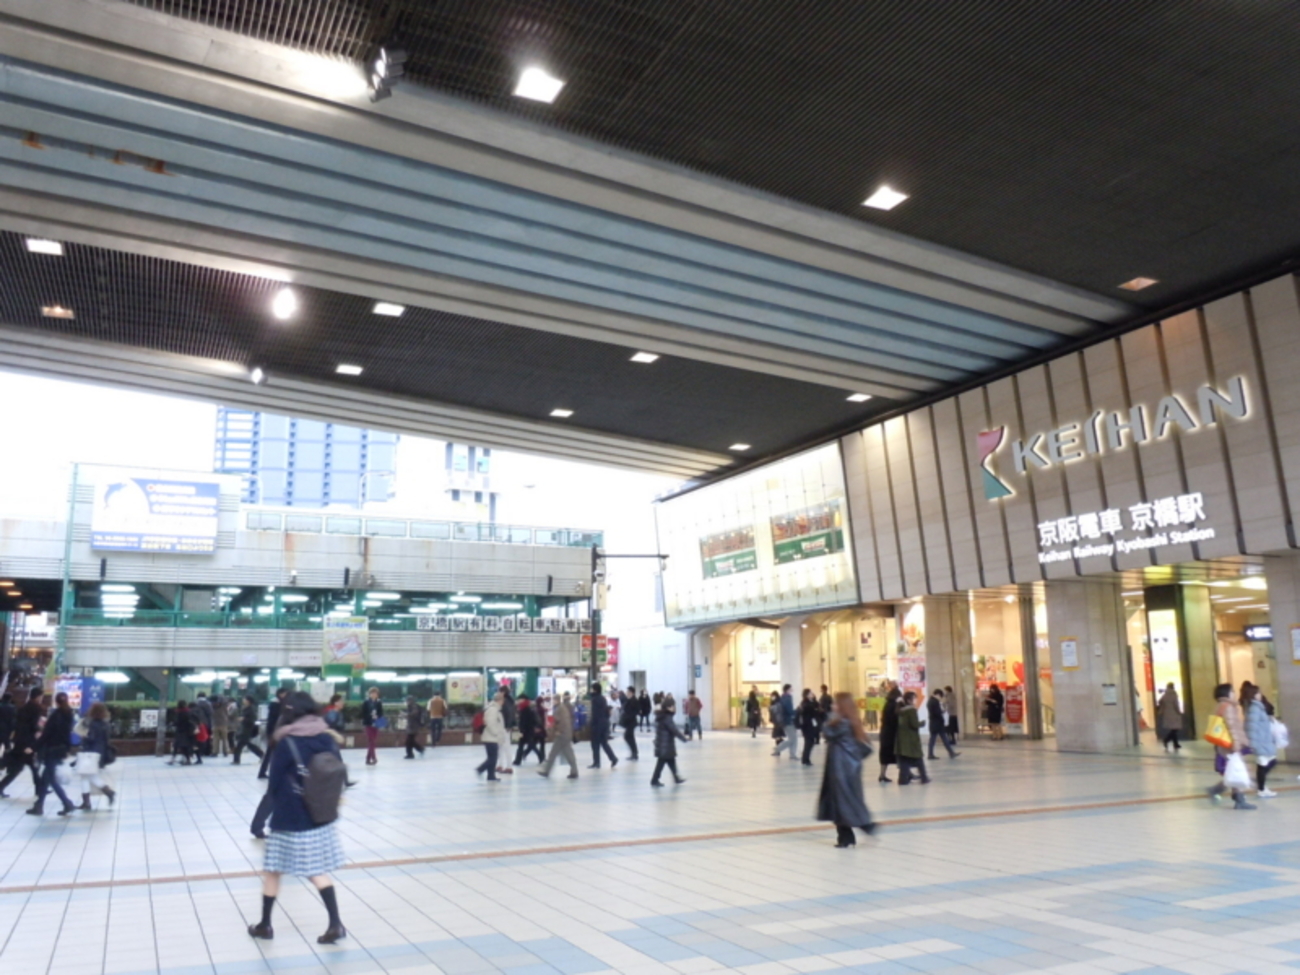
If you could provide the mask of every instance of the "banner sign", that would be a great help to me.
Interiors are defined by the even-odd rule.
[[[461,632],[579,634],[591,632],[592,627],[590,618],[562,618],[552,617],[542,618],[490,616],[457,616],[422,614],[416,617],[416,628],[420,631],[445,632]]]
[[[754,530],[751,525],[730,531],[704,537],[699,541],[704,578],[713,578],[751,571],[758,567]]]
[[[351,665],[354,672],[366,669],[368,662],[368,638],[369,618],[364,616],[340,617],[327,616],[324,621],[323,663],[327,665]]]
[[[447,683],[447,700],[449,704],[468,704],[479,705],[483,703],[483,678],[480,674],[466,676],[450,676]]]
[[[221,485],[217,481],[185,478],[177,475],[141,476],[139,472],[110,472],[102,475],[95,489],[91,529],[91,545],[93,549],[115,551],[136,551],[202,554],[215,553]]]
[[[845,544],[841,514],[838,502],[826,504],[776,516],[771,519],[773,538],[774,561],[778,564],[831,555],[843,551]]]

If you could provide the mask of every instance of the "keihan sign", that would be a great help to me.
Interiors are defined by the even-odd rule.
[[[1123,413],[1098,410],[1086,421],[1070,423],[1011,443],[1012,463],[1017,474],[1024,475],[1031,469],[1044,469],[1162,439],[1174,428],[1188,433],[1217,424],[1220,415],[1243,420],[1250,413],[1244,377],[1236,377],[1227,381],[1223,390],[1207,383],[1196,391],[1194,407],[1176,393],[1163,397],[1153,409],[1139,403]],[[977,441],[986,499],[993,500],[1013,494],[1013,489],[993,469],[994,457],[1006,440],[1006,427],[978,433]]]

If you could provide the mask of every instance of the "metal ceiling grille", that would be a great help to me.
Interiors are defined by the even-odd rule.
[[[649,366],[629,362],[634,349],[415,307],[396,318],[374,315],[372,299],[294,285],[300,309],[290,322],[276,320],[269,309],[281,283],[262,278],[68,243],[62,257],[29,253],[21,235],[0,232],[0,323],[38,328],[62,335],[259,366],[271,377],[322,381],[544,421],[555,408],[574,410],[570,426],[723,454],[736,441],[752,444],[751,456],[786,448],[869,417],[877,404],[849,404],[841,390],[668,356]],[[56,305],[72,311],[71,319],[44,317],[41,308]],[[337,365],[360,365],[363,375],[354,379],[336,375]]]
[[[1154,308],[1270,266],[1300,251],[1298,149],[1294,123],[1300,109],[1300,15],[1295,4],[1176,0],[1115,4],[1052,0],[943,3],[885,0],[855,3],[770,3],[736,0],[347,0],[131,0],[145,6],[322,53],[363,58],[369,41],[396,35],[409,50],[408,79],[608,143],[1103,293],[1141,275],[1160,283],[1131,297]],[[510,94],[523,65],[540,63],[568,83],[553,106],[523,101]],[[860,205],[881,182],[913,195],[887,214]]]

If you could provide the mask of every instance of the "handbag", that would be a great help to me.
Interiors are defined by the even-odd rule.
[[[101,757],[98,752],[82,751],[77,754],[74,767],[75,773],[79,776],[88,777],[97,774],[101,766]]]
[[[1233,740],[1225,720],[1222,716],[1215,714],[1210,716],[1203,736],[1206,741],[1219,747],[1227,749],[1232,747]]]

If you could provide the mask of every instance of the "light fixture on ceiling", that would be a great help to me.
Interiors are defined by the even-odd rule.
[[[259,367],[253,367],[249,373],[249,378],[252,383],[260,385],[265,379],[265,372]]]
[[[847,402],[860,403],[865,402],[873,398],[871,394],[859,393],[854,393],[847,397]]]
[[[1268,588],[1266,579],[1257,576],[1243,578],[1239,584],[1241,588],[1264,591]]]
[[[0,581],[0,588],[13,588],[16,584],[14,581],[10,580],[8,581]]]
[[[372,310],[373,314],[391,317],[399,317],[405,312],[405,306],[394,303],[381,301],[375,303]]]
[[[742,452],[751,449],[751,445],[746,443],[741,443],[734,443],[727,449],[737,452]]]
[[[357,376],[361,375],[363,371],[363,367],[351,364],[339,364],[336,368],[336,373],[341,375],[352,376]]]
[[[643,364],[649,364],[655,362],[660,358],[659,354],[641,351],[632,356],[630,361]]]
[[[7,591],[6,595],[10,597],[20,597],[24,594],[21,591],[15,589]]]
[[[561,418],[568,418],[573,415],[574,411],[570,409],[556,408],[550,412],[550,417]]]
[[[26,248],[30,253],[57,256],[63,256],[64,252],[63,244],[58,241],[47,239],[29,237],[25,239]]]
[[[518,97],[550,104],[554,102],[558,95],[565,85],[564,81],[553,76],[540,67],[533,66],[525,69],[521,74],[513,94]]]
[[[29,611],[33,609],[33,605],[30,603],[24,603],[19,605],[19,609]]]
[[[73,310],[57,304],[41,307],[42,316],[52,318],[70,320],[75,318],[75,314]]]
[[[899,192],[886,185],[882,185],[864,201],[862,205],[876,209],[888,211],[892,209],[909,198],[909,194]]]
[[[298,311],[298,300],[294,291],[289,288],[282,288],[275,295],[271,304],[271,310],[276,319],[287,320],[293,317]]]
[[[1119,285],[1120,289],[1137,292],[1158,283],[1158,279],[1138,276],[1132,279]]]
[[[393,87],[404,74],[408,54],[406,50],[391,44],[382,44],[369,65],[370,83],[370,101],[377,102],[391,96]]]

